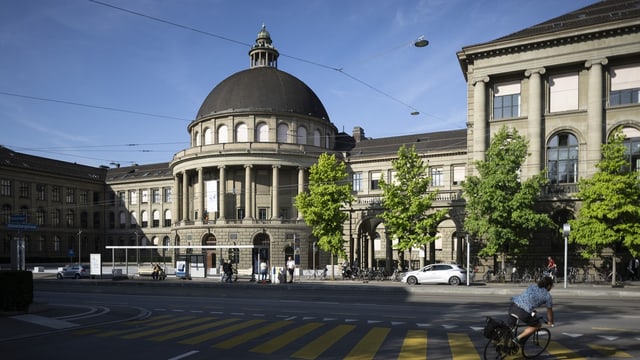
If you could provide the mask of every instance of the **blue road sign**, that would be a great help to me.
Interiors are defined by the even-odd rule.
[[[21,224],[9,223],[7,226],[8,229],[28,230],[34,230],[36,229],[36,225],[34,224]]]
[[[26,215],[22,214],[17,214],[19,215],[10,215],[10,221],[8,222],[15,224],[20,224],[25,223],[27,219]]]

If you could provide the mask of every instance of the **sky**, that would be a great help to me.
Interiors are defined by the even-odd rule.
[[[266,28],[280,54],[277,68],[299,78],[317,94],[337,129],[351,134],[355,126],[363,127],[366,137],[375,138],[466,128],[466,84],[456,54],[466,46],[487,42],[597,2],[590,0],[283,0],[275,1],[225,0],[0,0],[0,144],[15,151],[90,166],[125,166],[169,162],[174,154],[189,146],[187,129],[205,98],[214,87],[232,74],[249,68],[248,52],[262,26]],[[427,47],[419,48],[412,45],[421,35],[430,42]]]

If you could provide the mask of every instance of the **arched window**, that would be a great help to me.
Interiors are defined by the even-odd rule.
[[[165,210],[164,215],[164,225],[165,227],[169,227],[171,226],[171,222],[172,218],[171,210],[167,209],[169,210]]]
[[[142,227],[144,228],[148,227],[149,221],[148,217],[148,212],[146,211],[142,211],[141,214],[142,219],[141,226]]]
[[[548,178],[551,184],[555,184],[576,183],[578,174],[578,142],[576,137],[570,133],[559,133],[551,138],[547,145],[547,164]]]
[[[212,131],[210,128],[206,128],[204,132],[204,143],[205,145],[209,145],[212,144],[213,139],[212,138]]]
[[[247,125],[243,123],[236,126],[236,142],[247,142],[248,138]]]
[[[313,134],[313,145],[319,147],[321,146],[321,135],[320,130],[316,129]]]
[[[221,125],[218,129],[218,142],[219,144],[228,143],[228,129],[226,125]]]
[[[198,131],[195,131],[194,136],[194,142],[195,146],[199,146],[201,145],[201,141],[200,134]]]
[[[160,225],[160,214],[158,210],[154,210],[152,214],[153,220],[152,227],[159,227]]]
[[[305,145],[307,144],[307,130],[305,127],[301,126],[297,128],[297,142],[295,143]]]
[[[257,142],[268,142],[269,140],[269,128],[267,124],[263,123],[259,124],[256,130],[256,136]]]
[[[136,227],[137,225],[137,216],[135,211],[132,211],[130,214],[130,223],[132,228]]]
[[[287,143],[288,141],[288,125],[284,123],[282,123],[278,125],[277,130],[277,142],[280,143]]]
[[[626,127],[622,130],[625,136],[624,144],[627,148],[626,154],[630,162],[632,172],[633,171],[640,172],[640,130],[630,127]]]

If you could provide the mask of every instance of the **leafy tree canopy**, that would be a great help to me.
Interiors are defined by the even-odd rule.
[[[353,202],[353,196],[351,192],[351,184],[347,181],[348,175],[344,162],[338,161],[335,156],[324,153],[310,169],[308,191],[297,195],[295,201],[296,206],[303,216],[306,222],[312,229],[312,233],[318,240],[318,245],[320,249],[345,257],[344,242],[342,236],[343,226],[349,215],[340,209],[347,207]]]
[[[603,248],[611,248],[615,250],[625,247],[635,256],[640,255],[640,185],[639,174],[631,170],[628,150],[624,143],[625,135],[619,129],[612,134],[608,143],[602,145],[602,158],[596,166],[598,170],[592,178],[580,180],[578,186],[579,192],[576,196],[583,201],[577,219],[569,221],[571,228],[570,240],[583,246],[582,255],[587,258],[596,255],[600,255]]]
[[[479,176],[468,176],[463,186],[466,202],[465,231],[487,241],[486,246],[480,251],[479,256],[492,256],[498,253],[508,251],[516,256],[527,248],[532,231],[545,226],[554,227],[553,223],[547,215],[536,212],[534,207],[539,195],[541,187],[547,183],[546,174],[540,173],[525,181],[520,180],[520,170],[528,154],[528,141],[515,130],[504,126],[494,135],[484,160],[475,163]]]
[[[430,208],[437,195],[437,191],[428,191],[431,184],[431,178],[428,174],[429,169],[415,151],[415,145],[408,149],[404,145],[399,149],[397,159],[392,161],[395,176],[390,184],[381,179],[380,184],[383,191],[382,204],[384,211],[381,215],[384,221],[386,230],[389,236],[398,238],[398,250],[406,250],[416,246],[423,245],[435,240],[435,234],[438,223],[444,218],[447,213],[446,209],[434,211]]]

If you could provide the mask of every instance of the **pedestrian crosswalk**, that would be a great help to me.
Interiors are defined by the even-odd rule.
[[[116,338],[126,341],[170,342],[211,352],[233,350],[241,358],[252,358],[252,354],[261,358],[318,359],[328,358],[354,359],[412,359],[443,358],[471,360],[483,358],[483,352],[486,341],[477,327],[429,326],[414,324],[395,325],[391,322],[372,323],[350,319],[334,319],[329,321],[322,319],[290,316],[286,318],[248,316],[241,314],[193,314],[157,313],[146,319],[116,324],[105,330],[90,328],[74,331],[78,335]],[[567,341],[551,341],[545,359],[584,359],[600,357],[632,358],[640,353],[630,354],[626,349],[589,342],[582,346],[566,336]]]

